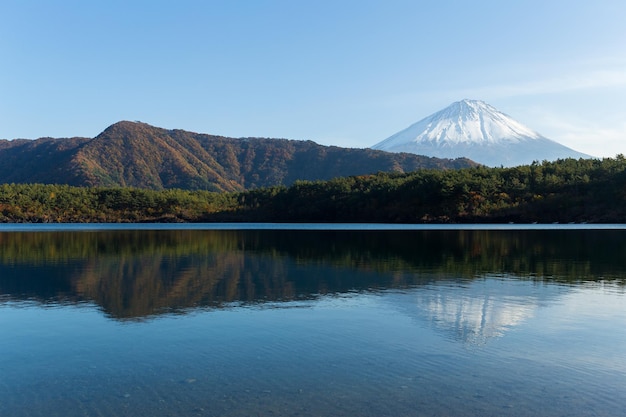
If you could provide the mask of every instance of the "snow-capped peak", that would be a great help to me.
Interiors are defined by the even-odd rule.
[[[409,142],[425,142],[436,143],[440,146],[452,145],[462,143],[491,143],[516,142],[529,139],[537,139],[542,136],[483,101],[466,99],[454,103],[444,109],[429,116],[410,126],[406,129],[377,144],[373,148],[382,150]]]
[[[501,165],[508,166],[517,165],[539,161],[570,157],[577,158],[590,156],[575,151],[544,137],[535,131],[525,126],[483,101],[466,99],[457,102],[423,119],[373,146],[372,148],[392,152],[406,152],[442,158],[466,157],[480,163],[495,166]]]

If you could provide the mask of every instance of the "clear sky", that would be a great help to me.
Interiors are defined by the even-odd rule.
[[[327,145],[367,148],[448,105],[464,98],[483,100],[549,138],[598,157],[626,153],[626,0],[573,1],[569,0],[441,0],[437,1],[399,0],[308,0],[168,0],[1,0],[0,13],[0,139],[93,136],[119,120],[139,120],[156,126],[236,137],[253,136],[311,140]]]

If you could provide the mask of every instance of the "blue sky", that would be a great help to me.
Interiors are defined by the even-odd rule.
[[[467,98],[485,101],[546,136],[584,153],[612,157],[626,149],[626,0],[578,2],[556,0],[492,1],[399,1],[347,1],[126,0],[36,1],[26,0],[3,0],[0,6],[0,139],[94,136],[118,120],[139,120],[156,126],[237,137],[254,136],[312,140],[322,144],[366,148],[455,101]]]

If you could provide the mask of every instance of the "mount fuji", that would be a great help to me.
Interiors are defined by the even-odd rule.
[[[488,166],[513,166],[530,164],[534,161],[553,160],[565,158],[591,158],[591,156],[576,151],[547,138],[520,123],[483,101],[466,99],[452,104],[446,108],[427,117],[373,146],[373,149],[395,152],[405,152],[441,158],[453,158],[464,157]]]

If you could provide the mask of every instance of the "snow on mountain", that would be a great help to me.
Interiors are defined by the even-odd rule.
[[[405,152],[442,158],[452,158],[465,157],[488,166],[512,166],[529,164],[534,161],[553,160],[561,158],[590,158],[590,156],[576,151],[547,138],[511,118],[485,102],[466,99],[452,104],[446,108],[427,117],[373,146],[371,148],[392,152]]]

